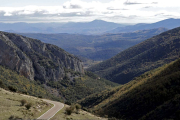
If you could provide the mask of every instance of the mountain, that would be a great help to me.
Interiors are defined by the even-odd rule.
[[[45,34],[21,33],[21,35],[41,40],[46,43],[49,43],[54,44],[64,49],[70,53],[79,56],[87,58],[92,60],[99,61],[105,60],[110,58],[122,51],[151,37],[155,35],[157,35],[168,30],[165,28],[158,28],[156,29],[142,30],[130,33],[107,34],[101,35],[91,35],[63,34]]]
[[[108,33],[120,33],[129,32],[133,32],[138,30],[151,29],[157,28],[164,27],[168,29],[172,29],[178,27],[180,27],[180,19],[174,19],[170,18],[172,19],[168,19],[160,21],[155,23],[149,24],[139,24],[128,26],[123,27],[119,27],[113,30],[105,32]]]
[[[120,33],[133,32],[139,30],[151,29],[163,27],[168,29],[172,29],[178,27],[179,27],[180,19],[167,19],[155,23],[149,24],[140,23],[135,25],[132,25],[128,26],[124,24],[120,24],[111,22],[107,22],[102,20],[96,20],[89,22],[77,22],[59,23],[22,23],[24,22],[16,23],[0,23],[1,28],[0,29],[2,31],[18,33],[45,33],[49,34],[56,33],[62,33],[79,34],[94,35],[108,33]]]
[[[111,30],[124,25],[119,24],[110,22],[108,22],[100,20],[93,20],[95,21],[87,22],[80,22],[74,23],[76,22],[62,23],[22,23],[24,22],[18,23],[0,23],[1,28],[0,29],[2,31],[8,31],[12,32],[15,31],[15,33],[66,33],[83,34],[101,34],[105,32],[106,31]]]
[[[0,66],[12,70],[18,74],[23,76],[36,83],[40,85],[45,89],[57,99],[60,100],[64,100],[68,101],[73,102],[84,97],[93,93],[99,92],[106,89],[118,85],[103,79],[92,78],[91,76],[87,76],[83,68],[82,62],[76,57],[68,53],[62,49],[54,45],[44,43],[39,40],[29,38],[19,35],[10,33],[0,32]],[[7,75],[2,77],[2,83],[10,82],[6,84],[6,87],[12,82],[18,80],[10,75]],[[14,83],[11,84],[13,88],[18,86],[18,91],[21,87]],[[5,79],[8,77],[9,76],[9,79]]]
[[[180,54],[180,28],[175,28],[175,29],[162,33],[136,45],[121,52],[115,56],[103,62],[93,66],[88,69],[88,70],[93,72],[109,80],[122,84],[129,82],[129,81],[145,72],[161,66],[164,64],[168,63],[178,58],[179,58]]]
[[[179,105],[180,95],[180,59],[153,70],[147,72],[143,74],[126,84],[109,91],[107,90],[101,93],[97,94],[93,94],[79,102],[83,106],[93,112],[99,115],[103,116],[107,116],[110,118],[115,117],[119,119],[136,120],[162,120],[169,119],[176,120],[180,119],[180,103]]]
[[[77,58],[66,52],[62,49],[61,49],[56,46],[48,44],[43,43],[40,41],[27,38],[19,35],[0,32],[0,42],[1,60],[0,65],[2,65],[6,66],[11,69],[14,70],[32,80],[37,79],[46,82],[50,80],[58,80],[62,79],[65,75],[65,71],[64,68],[70,69],[83,74],[84,72],[83,67],[81,61]]]
[[[29,23],[19,22],[17,23],[0,23],[1,28],[0,29],[2,31],[14,33],[22,32],[25,33],[29,32],[32,33],[39,33],[44,32],[44,33],[48,32],[48,31],[50,27],[53,28],[60,26],[61,26],[66,23]],[[51,33],[54,31],[50,32]]]
[[[101,34],[108,30],[111,30],[116,28],[117,27],[121,27],[126,25],[117,24],[117,23],[108,22],[101,20],[93,20],[95,21],[80,23],[68,23],[63,25],[63,26],[56,28],[56,32],[57,31],[60,33],[70,33],[85,34]]]

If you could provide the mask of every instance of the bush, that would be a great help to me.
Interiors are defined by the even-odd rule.
[[[28,102],[24,99],[20,101],[22,106],[23,106]]]
[[[70,106],[69,108],[65,108],[67,109],[65,110],[67,115],[71,115],[73,111],[73,110]]]
[[[27,94],[25,95],[29,94],[25,91],[20,92],[23,94]]]
[[[42,98],[41,94],[40,96],[39,94],[38,98]]]
[[[66,101],[65,104],[70,105],[72,104],[68,101]]]
[[[0,87],[3,88],[4,88],[4,85],[2,81],[0,79]]]
[[[16,92],[17,90],[18,89],[12,86],[8,86],[8,89],[13,92]]]
[[[17,116],[11,115],[9,118],[9,120],[22,120],[22,118],[20,118]]]
[[[24,106],[29,110],[32,106],[32,103],[29,103]]]
[[[75,107],[77,110],[81,109],[81,105],[77,104],[76,103]]]

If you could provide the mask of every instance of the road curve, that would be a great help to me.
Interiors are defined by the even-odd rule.
[[[59,102],[49,100],[43,99],[45,101],[49,103],[54,104],[54,106],[49,110],[38,118],[36,119],[43,119],[48,120],[52,118],[56,113],[64,107],[64,104]]]

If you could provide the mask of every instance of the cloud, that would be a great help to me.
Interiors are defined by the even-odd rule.
[[[144,3],[133,2],[127,1],[123,3],[126,5],[134,5],[138,4],[142,4]]]
[[[0,15],[1,17],[0,21],[13,22],[21,21],[22,22],[33,22],[37,21],[37,22],[41,21],[46,22],[66,22],[70,21],[79,22],[88,21],[96,19],[100,19],[109,21],[114,22],[124,23],[128,23],[145,22],[143,23],[151,22],[155,22],[164,19],[172,17],[177,18],[180,16],[180,4],[176,2],[178,1],[176,0],[167,1],[161,0],[147,0],[149,1],[141,0],[111,0],[111,1],[107,3],[99,2],[100,1],[85,2],[82,0],[70,0],[72,1],[68,1],[61,5],[53,6],[38,6],[34,5],[21,7],[0,7]]]
[[[63,8],[64,8],[67,9],[65,8],[76,9],[80,9],[82,7],[78,5],[70,5],[67,7],[68,6],[63,6]]]

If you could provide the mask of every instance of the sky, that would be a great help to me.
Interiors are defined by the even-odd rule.
[[[170,18],[180,18],[180,1],[176,0],[93,0],[38,0],[0,0],[0,22],[5,22],[9,23],[20,22],[34,23],[41,22],[87,22],[95,20],[95,19],[118,23],[134,24],[137,23],[151,23],[159,21]]]

